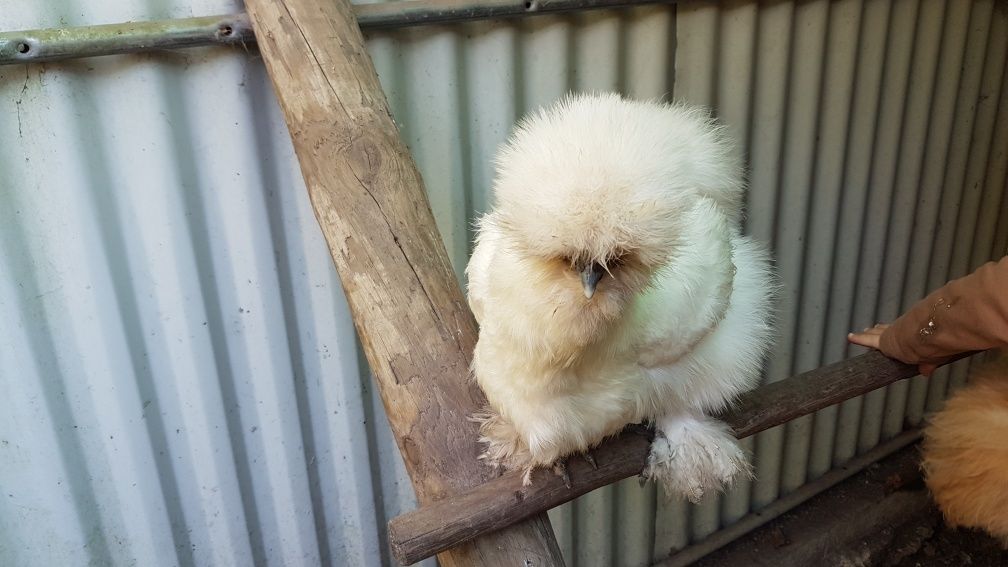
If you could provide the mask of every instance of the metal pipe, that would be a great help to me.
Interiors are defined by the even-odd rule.
[[[255,39],[247,14],[236,14],[171,20],[139,22],[52,29],[0,32],[0,65],[32,63],[76,58],[220,44],[254,43]],[[523,16],[674,2],[676,0],[481,0],[408,0],[354,6],[360,27],[365,31]]]
[[[454,23],[478,20],[521,17],[525,16],[609,8],[616,8],[660,3],[671,4],[676,0],[477,0],[411,0],[399,2],[387,2],[354,6],[360,27],[365,30],[396,28],[443,23]]]
[[[0,33],[0,64],[32,63],[93,56],[140,52],[161,49],[171,49],[214,44],[229,44],[255,41],[251,25],[246,14],[159,21],[137,22],[92,26]]]

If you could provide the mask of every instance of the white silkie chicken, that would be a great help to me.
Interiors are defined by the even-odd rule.
[[[520,123],[497,157],[492,210],[479,220],[475,250],[467,269],[469,301],[481,328],[473,363],[474,373],[491,406],[480,419],[487,460],[507,468],[524,470],[526,484],[534,467],[553,467],[561,474],[566,456],[587,451],[631,423],[652,422],[657,430],[643,476],[659,481],[669,494],[697,500],[707,491],[721,490],[740,474],[750,474],[747,457],[727,426],[709,416],[755,384],[771,337],[770,306],[775,287],[768,255],[762,246],[739,233],[744,181],[741,164],[725,132],[702,110],[685,106],[633,101],[611,94],[570,96]]]

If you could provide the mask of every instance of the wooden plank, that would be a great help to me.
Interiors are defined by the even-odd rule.
[[[389,524],[389,536],[393,554],[400,563],[409,565],[450,547],[454,544],[507,526],[514,522],[552,508],[600,487],[640,473],[650,444],[651,431],[638,427],[624,432],[619,437],[608,440],[593,451],[598,468],[594,471],[587,462],[575,457],[567,464],[572,486],[567,487],[561,479],[549,471],[537,470],[533,472],[531,487],[523,487],[521,473],[507,473],[460,495],[440,501],[433,506],[423,507],[393,519]]]
[[[350,4],[345,0],[246,0],[246,6],[293,141],[313,207],[339,273],[359,336],[379,387],[393,431],[420,502],[426,505],[483,483],[491,473],[478,459],[477,430],[468,417],[484,405],[483,395],[467,376],[477,331],[435,225],[419,173],[399,135]],[[545,513],[527,515],[528,521],[480,538],[438,556],[443,566],[502,565],[562,565],[559,552]]]
[[[394,518],[389,524],[389,534],[394,555],[402,564],[411,564],[467,539],[496,530],[569,501],[596,488],[639,474],[644,467],[649,448],[650,432],[636,425],[615,438],[608,440],[592,452],[599,468],[595,469],[579,458],[572,458],[568,465],[571,487],[550,472],[536,471],[531,487],[523,487],[520,472],[510,472],[457,496]],[[874,350],[865,354],[763,386],[744,395],[734,407],[719,417],[731,426],[739,439],[917,374],[917,368],[886,358]],[[974,354],[965,353],[956,359]]]

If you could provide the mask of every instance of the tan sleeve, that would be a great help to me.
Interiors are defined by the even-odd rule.
[[[950,282],[916,304],[888,328],[880,337],[880,350],[886,355],[911,364],[942,362],[950,356],[963,352],[1008,346],[1008,255],[999,261],[985,264],[969,275]]]

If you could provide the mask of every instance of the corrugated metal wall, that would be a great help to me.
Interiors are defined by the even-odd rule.
[[[390,561],[383,542],[384,522],[413,504],[412,494],[355,341],[340,286],[305,195],[293,151],[261,62],[252,50],[200,49],[0,69],[0,392],[0,563],[15,565],[197,565],[298,564],[371,565]],[[437,219],[460,276],[469,247],[468,221],[486,207],[491,155],[518,116],[573,89],[619,90],[640,97],[674,96],[713,106],[739,137],[751,163],[748,230],[773,244],[785,284],[780,342],[766,372],[770,381],[844,357],[846,330],[893,317],[932,287],[1008,250],[1008,199],[1004,198],[1008,143],[1008,22],[1004,4],[950,0],[707,2],[369,34],[370,48],[398,121],[425,178]],[[602,489],[550,513],[570,565],[646,565],[744,515],[915,423],[966,376],[961,369],[912,380],[762,434],[753,441],[759,480],[696,506],[672,504],[632,480]],[[241,7],[230,0],[51,0],[33,3],[0,0],[0,28],[8,30],[234,12]]]
[[[1008,201],[1004,196],[1008,111],[1007,90],[1003,88],[1006,37],[1004,4],[986,2],[821,0],[802,2],[691,2],[678,9],[676,97],[713,105],[745,144],[751,166],[748,231],[773,244],[785,288],[780,310],[781,337],[767,368],[767,379],[775,380],[841,359],[850,353],[843,338],[848,330],[892,319],[930,289],[1006,251],[1004,240],[995,243],[993,232],[1008,225]],[[937,408],[946,393],[947,371],[929,381],[918,377],[756,436],[757,481],[720,500],[672,513],[689,528],[656,538],[655,552],[658,556],[686,542],[687,532],[696,539],[796,488],[920,420],[925,409]],[[962,368],[953,373],[953,384],[962,383]]]

